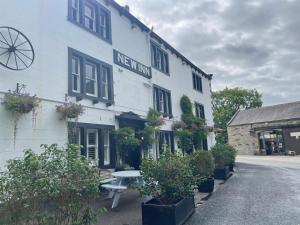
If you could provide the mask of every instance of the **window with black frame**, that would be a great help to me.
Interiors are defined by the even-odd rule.
[[[195,116],[198,118],[205,119],[205,117],[204,106],[202,104],[196,103],[195,104]]]
[[[94,162],[96,166],[103,167],[112,167],[114,163],[115,153],[112,133],[113,127],[104,125],[98,125],[79,123],[68,123],[68,142],[71,144],[75,144],[79,146],[79,154],[83,155],[93,162]]]
[[[203,92],[202,84],[202,80],[201,76],[197,75],[198,74],[193,73],[193,86],[194,90],[195,90],[199,92]]]
[[[171,93],[170,91],[163,88],[159,87],[155,85],[153,89],[154,103],[154,109],[161,113],[162,113],[163,116],[168,117],[172,117],[172,110],[171,97]]]
[[[92,33],[96,35],[102,39],[106,41],[111,42],[111,16],[110,11],[103,6],[98,2],[94,0],[69,0],[69,15],[68,17],[70,21]]]
[[[152,66],[162,72],[169,75],[169,60],[167,52],[163,50],[156,44],[152,42],[151,45],[151,56]]]
[[[174,138],[173,131],[162,131],[162,130],[156,133],[156,157],[159,158],[159,156],[168,150],[172,152],[174,152]]]
[[[91,99],[96,102],[103,102],[111,104],[113,103],[113,87],[112,66],[82,53],[73,49],[69,48],[69,95],[78,97]]]

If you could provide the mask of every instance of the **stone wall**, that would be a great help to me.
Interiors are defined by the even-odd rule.
[[[258,145],[258,139],[256,135],[250,135],[251,125],[240,125],[242,126],[238,126],[228,127],[228,131],[229,143],[231,145],[237,149],[239,155],[254,155],[254,152],[259,148]]]
[[[254,155],[255,152],[259,150],[258,133],[258,131],[263,130],[278,128],[282,128],[290,126],[295,126],[299,125],[300,127],[300,121],[299,119],[297,120],[280,121],[252,124],[233,126],[229,126],[228,129],[228,134],[229,144],[236,148],[238,152],[239,155]]]

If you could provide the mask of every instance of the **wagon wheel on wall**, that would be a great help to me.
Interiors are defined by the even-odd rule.
[[[26,69],[32,65],[35,56],[33,47],[28,38],[22,33],[14,28],[10,27],[0,27],[0,65],[12,70],[22,70]]]

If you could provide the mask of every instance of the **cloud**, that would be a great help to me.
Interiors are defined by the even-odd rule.
[[[188,0],[184,1],[180,0],[116,0],[122,5],[128,4],[132,13],[150,27],[154,25],[154,30],[162,37],[207,73],[214,73],[213,89],[217,90],[227,87],[257,88],[263,95],[264,105],[300,100],[300,13],[300,0],[204,0],[198,1]]]

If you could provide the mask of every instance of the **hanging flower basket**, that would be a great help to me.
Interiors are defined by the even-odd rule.
[[[64,105],[60,105],[56,106],[56,109],[61,115],[62,116],[61,119],[76,119],[81,115],[84,113],[84,109],[82,105],[81,104],[71,103],[73,102],[69,102],[67,103],[62,104]]]
[[[30,94],[14,93],[9,93],[4,96],[4,98],[3,103],[2,103],[8,111],[12,112],[13,114],[17,114],[21,115],[22,114],[26,114],[30,112],[39,105],[39,101],[37,97],[35,95],[33,96],[28,95]]]

